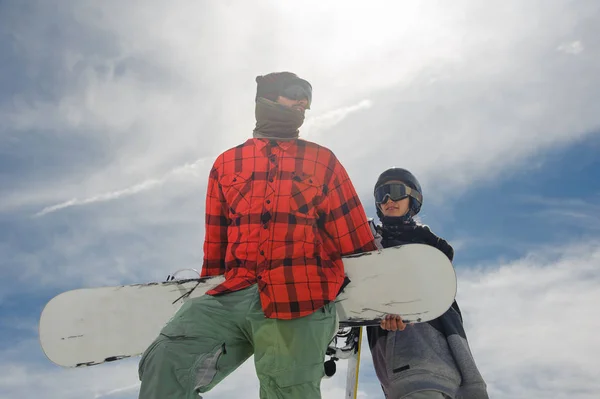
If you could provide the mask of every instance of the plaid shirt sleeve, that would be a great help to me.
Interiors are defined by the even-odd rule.
[[[210,172],[209,176],[206,200],[204,255],[203,264],[201,274],[202,277],[220,275],[225,273],[225,257],[227,246],[227,230],[229,223],[226,201],[218,180],[218,172],[217,165],[220,159],[217,159]]]
[[[344,167],[338,162],[337,162],[331,183],[328,185],[329,213],[326,218],[324,227],[329,236],[333,239],[342,256],[369,251],[373,251],[377,249],[376,243],[363,207],[352,183]]]

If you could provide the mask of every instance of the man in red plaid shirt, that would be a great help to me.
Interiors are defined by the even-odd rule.
[[[143,356],[140,363],[141,399],[192,398],[211,389],[253,354],[260,385],[260,398],[320,398],[320,383],[324,374],[323,363],[327,346],[337,329],[334,300],[340,290],[345,276],[341,256],[377,249],[363,208],[345,169],[328,148],[298,138],[305,112],[311,106],[312,88],[308,82],[289,72],[280,72],[257,77],[256,127],[252,138],[218,156],[210,172],[206,202],[204,257],[202,276],[225,275],[225,282],[201,297],[186,302]]]

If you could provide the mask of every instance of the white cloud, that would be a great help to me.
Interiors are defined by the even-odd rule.
[[[111,396],[113,397],[117,394],[121,394],[127,392],[135,390],[138,390],[140,386],[140,382],[135,384],[131,385],[120,388],[115,389],[105,392],[97,394],[96,394],[95,398],[103,398]]]
[[[345,119],[350,115],[355,112],[371,108],[373,103],[367,99],[359,102],[357,104],[344,107],[327,112],[325,114],[312,118],[308,118],[302,129],[302,137],[311,140],[316,140],[315,136],[335,126]]]
[[[459,185],[470,187],[480,179],[501,177],[546,149],[578,141],[600,127],[600,117],[593,109],[600,82],[594,73],[600,61],[591,43],[588,54],[566,64],[555,48],[577,52],[587,37],[595,35],[587,19],[594,2],[582,2],[575,9],[566,2],[494,2],[483,8],[470,1],[448,4],[370,2],[368,8],[359,3],[315,2],[287,3],[263,1],[250,5],[241,1],[208,5],[193,2],[171,3],[109,2],[80,2],[76,6],[48,8],[41,3],[28,16],[31,23],[16,26],[15,43],[22,48],[34,79],[44,79],[43,70],[61,77],[51,100],[26,93],[14,94],[10,107],[0,107],[2,126],[16,140],[28,140],[28,131],[41,129],[58,137],[82,137],[102,143],[100,154],[104,161],[84,172],[75,166],[1,197],[0,210],[30,205],[50,212],[56,208],[105,200],[134,192],[152,193],[141,182],[157,187],[153,182],[181,165],[202,157],[211,157],[249,137],[253,126],[254,76],[274,70],[291,69],[314,83],[313,125],[330,129],[316,137],[308,120],[305,133],[330,147],[345,163],[360,190],[370,187],[375,175],[391,163],[412,167],[433,195]],[[77,34],[44,50],[44,30],[49,25],[48,13],[59,18],[61,26]],[[359,111],[350,114],[332,110],[348,109],[368,97]]]
[[[522,197],[523,204],[528,204],[535,205],[537,210],[532,214],[539,218],[552,221],[558,225],[576,226],[582,229],[596,230],[600,229],[600,195],[597,195],[587,200],[582,198],[543,196],[530,195]]]
[[[490,387],[491,397],[506,398],[596,398],[600,385],[597,376],[600,372],[596,356],[600,351],[600,344],[595,335],[600,323],[594,315],[596,305],[600,300],[600,245],[595,241],[559,248],[553,247],[543,248],[517,261],[475,271],[463,270],[459,274],[459,291],[458,300],[463,309],[468,336],[477,362]]]
[[[80,199],[75,198],[61,203],[43,208],[42,210],[35,214],[35,216],[42,216],[63,209],[75,206],[79,206],[109,201],[126,197],[155,188],[161,185],[170,179],[187,175],[198,176],[201,169],[204,173],[203,178],[207,173],[210,167],[207,167],[207,160],[209,163],[213,159],[203,158],[195,161],[175,168],[159,178],[146,180],[124,189],[96,195],[88,198]]]
[[[577,40],[569,43],[561,44],[557,49],[557,50],[565,53],[570,54],[576,55],[580,53],[584,50],[584,47],[581,41]]]
[[[67,208],[75,206],[80,206],[109,201],[126,197],[140,193],[158,187],[168,180],[177,177],[188,175],[206,180],[208,173],[210,163],[217,157],[217,153],[212,157],[206,157],[184,165],[177,167],[160,177],[146,180],[123,189],[95,195],[94,196],[82,199],[75,198],[53,205],[47,206],[33,216],[41,216]],[[304,134],[303,137],[310,137],[317,134],[321,131],[328,129],[339,123],[352,113],[364,109],[370,108],[372,104],[369,100],[363,100],[357,104],[327,112],[323,115],[313,118],[308,119],[304,129],[309,134]]]

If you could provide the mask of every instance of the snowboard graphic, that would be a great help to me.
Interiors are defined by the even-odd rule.
[[[40,343],[47,357],[53,362],[64,367],[85,367],[139,355],[151,344],[163,327],[185,301],[200,296],[225,280],[222,276],[108,287],[78,289],[62,293],[50,300],[43,310],[39,321],[39,333]],[[452,305],[456,294],[456,276],[452,264],[441,251],[423,244],[408,244],[349,256],[342,258],[349,282],[335,300],[340,327],[376,325],[385,314],[398,314],[407,322],[425,322],[439,317]]]

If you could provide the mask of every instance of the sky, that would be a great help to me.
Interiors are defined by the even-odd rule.
[[[600,373],[597,306],[600,301],[600,43],[600,3],[594,0],[412,1],[188,1],[0,0],[0,272],[0,397],[10,399],[35,396],[53,399],[133,399],[139,388],[136,358],[78,370],[61,369],[46,359],[38,343],[37,325],[42,308],[53,296],[70,289],[162,280],[176,269],[201,266],[204,231],[204,201],[209,168],[218,154],[250,138],[254,124],[255,76],[275,71],[291,71],[312,82],[313,102],[300,136],[330,148],[345,166],[359,194],[367,215],[376,218],[371,189],[379,174],[391,166],[409,168],[422,183],[424,198],[420,219],[455,247],[459,302],[474,358],[493,398],[595,398],[600,388]],[[221,398],[258,397],[258,385],[251,360],[204,397]],[[367,349],[361,363],[359,398],[383,398]],[[339,362],[337,375],[322,382],[323,399],[343,398],[345,364]]]

